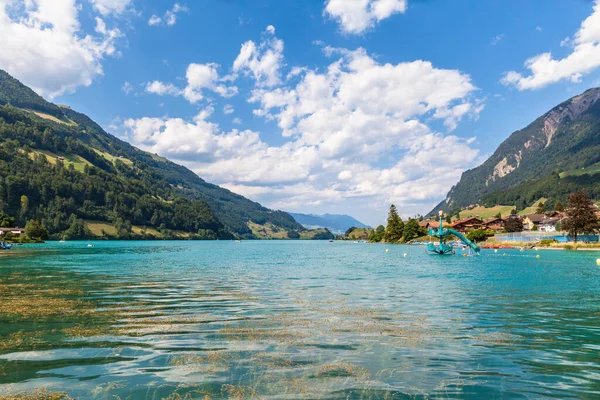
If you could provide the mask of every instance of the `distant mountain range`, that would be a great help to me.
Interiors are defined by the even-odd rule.
[[[307,229],[327,228],[330,231],[335,234],[343,234],[348,229],[352,227],[361,228],[371,228],[367,225],[366,225],[352,217],[348,215],[329,214],[319,215],[311,214],[289,213],[295,220]]]
[[[569,194],[580,190],[584,191],[593,199],[600,200],[600,88],[593,88],[560,104],[537,119],[527,127],[512,134],[501,144],[492,156],[477,168],[464,172],[460,180],[448,193],[446,199],[429,213],[435,215],[439,209],[453,214],[458,210],[477,204],[492,207],[497,205],[516,206],[518,210],[522,210],[542,198],[548,199],[546,204],[551,207],[559,200],[564,204]]]
[[[271,210],[230,191],[205,181],[193,172],[162,157],[138,149],[106,132],[90,118],[67,107],[50,103],[4,71],[0,70],[0,211],[17,218],[17,223],[24,224],[26,220],[37,219],[56,237],[80,238],[85,237],[126,238],[130,237],[219,238],[241,237],[246,238],[289,237],[288,232],[294,237],[304,228],[285,212]]]

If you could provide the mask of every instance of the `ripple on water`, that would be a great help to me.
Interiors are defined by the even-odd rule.
[[[465,398],[593,398],[599,396],[599,273],[597,268],[586,268],[587,256],[552,254],[538,259],[513,257],[426,257],[419,246],[391,248],[390,253],[381,252],[382,246],[349,246],[343,243],[247,243],[238,247],[226,242],[186,243],[170,247],[161,243],[97,243],[90,252],[77,247],[77,243],[48,246],[26,257],[0,261],[0,385],[4,393],[27,393],[44,388],[43,396],[59,396],[63,392],[76,398],[225,398],[273,397],[304,398],[387,398],[442,397]]]

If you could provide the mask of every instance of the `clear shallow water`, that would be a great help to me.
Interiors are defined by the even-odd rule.
[[[475,399],[600,398],[600,268],[596,264],[597,252],[484,252],[480,258],[427,256],[423,247],[314,242],[94,242],[94,247],[86,247],[87,241],[17,247],[10,257],[0,257],[0,393],[23,393],[42,388],[83,399],[244,398],[471,398]]]

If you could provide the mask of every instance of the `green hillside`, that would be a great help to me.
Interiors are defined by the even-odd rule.
[[[135,226],[158,230],[166,237],[173,236],[172,232],[187,232],[194,238],[254,237],[250,224],[272,226],[284,231],[304,229],[286,212],[270,210],[237,194],[204,181],[191,171],[161,157],[144,152],[109,134],[88,117],[66,107],[49,103],[6,73],[0,70],[0,210],[16,217],[20,225],[32,218],[43,222],[51,234],[59,235],[84,236],[91,232],[82,221],[87,220],[109,223],[116,228],[119,237],[136,236]]]
[[[480,166],[474,169],[464,172],[460,180],[449,192],[446,199],[430,212],[435,215],[438,210],[454,212],[474,204],[493,206],[497,204],[514,205],[519,210],[532,206],[537,199],[547,198],[551,205],[560,199],[564,202],[569,191],[586,190],[590,196],[594,197],[598,191],[598,176],[600,157],[600,88],[595,88],[572,98],[557,106],[525,128],[513,133],[501,144],[493,155]]]

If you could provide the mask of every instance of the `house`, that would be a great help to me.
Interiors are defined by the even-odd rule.
[[[61,156],[57,156],[57,160],[62,161],[66,160],[65,159],[65,158]]]
[[[542,219],[538,225],[538,227],[539,231],[546,232],[555,232],[557,223],[562,219],[558,217],[547,217],[543,219]]]
[[[25,233],[25,230],[21,228],[16,227],[14,228],[0,228],[0,236],[4,236],[9,233],[13,235],[11,236],[19,236]]]
[[[439,228],[439,221],[431,220],[424,220],[419,222],[420,227],[428,230],[430,228]],[[447,222],[443,221],[443,227],[446,228],[450,225]]]
[[[474,217],[469,218],[461,219],[450,225],[450,227],[459,232],[464,233],[474,230],[479,229],[483,229],[484,227],[483,221],[478,218]]]
[[[525,215],[523,219],[523,224],[524,228],[528,230],[533,230],[534,226],[538,226],[543,219],[547,218],[545,214],[528,214],[530,215]]]
[[[487,219],[483,221],[484,229],[492,230],[497,231],[501,231],[504,229],[506,221],[501,218],[493,217]]]

